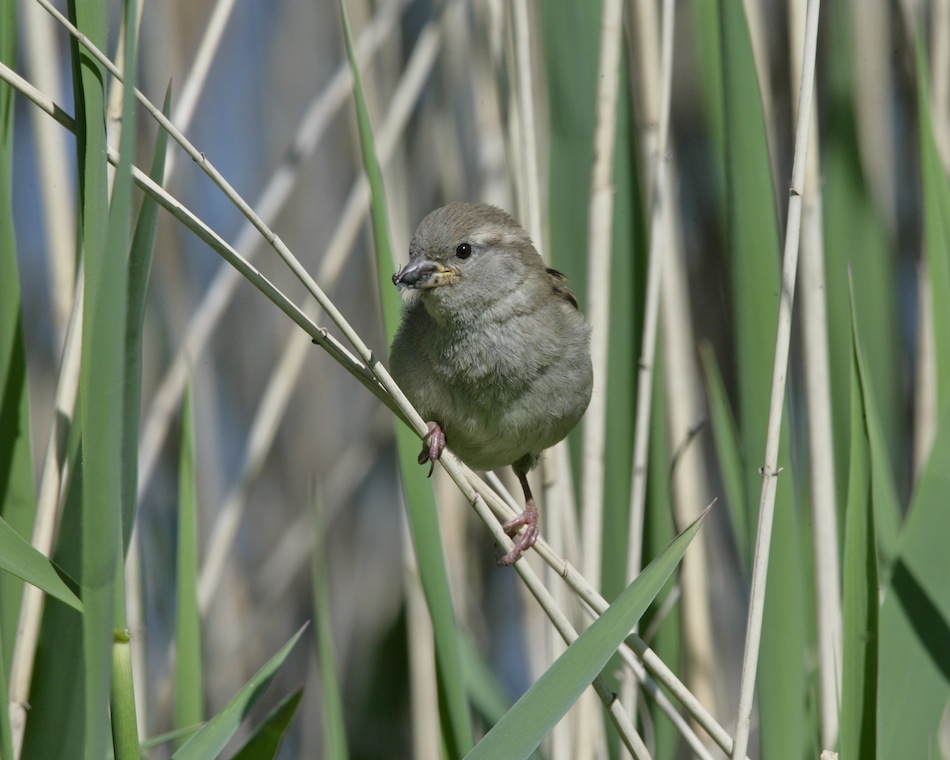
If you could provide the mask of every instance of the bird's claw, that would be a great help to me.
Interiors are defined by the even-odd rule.
[[[526,507],[525,511],[517,517],[502,524],[503,529],[508,536],[514,539],[520,528],[524,526],[525,530],[515,544],[512,550],[498,561],[498,565],[509,566],[515,563],[525,551],[534,545],[539,535],[538,520],[538,510],[531,501]]]
[[[434,467],[434,462],[440,458],[446,444],[446,440],[445,435],[438,423],[430,420],[427,424],[428,430],[427,434],[422,438],[423,442],[423,448],[419,455],[417,460],[420,465],[424,465],[427,461],[431,464],[427,477],[431,477]]]

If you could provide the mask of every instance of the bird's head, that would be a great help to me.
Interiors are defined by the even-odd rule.
[[[512,294],[544,275],[544,265],[526,232],[509,214],[494,206],[483,204],[453,203],[429,213],[419,225],[410,242],[410,262],[392,277],[394,284],[401,289],[415,289],[431,312],[449,311],[460,317],[488,308],[491,304]]]

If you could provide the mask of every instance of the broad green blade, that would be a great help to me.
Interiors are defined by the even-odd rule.
[[[232,760],[271,760],[276,757],[284,736],[297,710],[304,688],[300,687],[285,698],[273,709],[258,727],[245,745],[233,756]]]
[[[627,571],[634,434],[639,364],[643,332],[644,293],[648,252],[646,215],[640,190],[636,124],[627,69],[622,67],[617,110],[617,135],[615,144],[614,193],[614,211],[612,239],[607,377],[606,387],[608,412],[605,427],[601,589],[607,599],[612,599],[624,589],[627,583]],[[574,266],[565,263],[564,268],[573,275]],[[575,435],[579,442],[579,427]]]
[[[855,111],[856,78],[853,68],[862,58],[851,48],[865,46],[865,40],[854,38],[855,28],[851,15],[864,12],[858,3],[829,3],[825,30],[829,48],[837,52],[827,57],[827,107],[824,114],[821,145],[823,218],[831,391],[837,482],[847,483],[848,458],[851,315],[849,280],[854,280],[854,298],[868,383],[878,403],[879,418],[890,461],[900,462],[902,442],[908,439],[910,418],[905,408],[905,367],[894,359],[902,354],[900,330],[899,277],[893,231],[888,227],[886,210],[876,206],[861,161]]]
[[[672,507],[673,503],[670,451],[665,415],[667,405],[664,363],[662,356],[663,346],[658,345],[655,367],[650,434],[646,503],[644,562],[655,556],[675,538],[677,529]],[[669,608],[664,608],[670,597],[680,591],[680,573],[675,573],[665,584],[645,614],[638,627],[642,637],[649,640],[651,648],[674,673],[682,673],[684,656],[683,647],[683,630],[684,620],[682,604],[678,603]],[[653,760],[676,757],[677,748],[681,742],[679,732],[653,699],[645,699],[645,705],[653,719],[654,733],[651,751]],[[623,666],[618,662],[618,669]]]
[[[780,240],[763,109],[748,28],[741,0],[720,0],[721,51],[723,66],[728,212],[727,230],[733,286],[733,310],[735,321],[739,409],[737,416],[745,461],[746,507],[752,538],[757,520],[758,495],[761,489],[761,478],[758,472],[764,454],[778,310]],[[781,448],[787,454],[787,445]]]
[[[80,612],[83,610],[82,602],[59,574],[52,562],[16,533],[6,521],[0,518],[0,568],[39,588],[52,597]]]
[[[637,159],[637,147],[627,70],[623,67],[618,101],[613,185],[614,205],[610,283],[609,348],[606,386],[608,415],[605,434],[604,491],[601,579],[591,578],[610,600],[626,586],[632,451],[638,361],[640,349],[646,241]],[[577,3],[570,0],[546,0],[540,5],[550,136],[548,152],[548,252],[552,265],[568,277],[583,312],[587,309],[588,199],[578,189],[591,187],[602,2]],[[572,446],[576,482],[580,482],[578,447]],[[568,440],[572,441],[580,435],[579,427]],[[563,55],[568,47],[572,55]]]
[[[568,648],[528,690],[467,756],[469,760],[518,759],[527,758],[601,671],[670,577],[702,522],[705,512],[653,560],[601,616],[571,644]]]
[[[462,756],[473,744],[471,719],[462,670],[460,648],[443,553],[437,513],[431,486],[424,481],[416,459],[421,444],[418,437],[402,425],[396,424],[397,445],[411,535],[418,563],[421,583],[433,624],[441,705],[445,708],[440,714],[443,738],[453,756]],[[398,326],[401,308],[398,292],[389,279],[393,261],[384,188],[345,7],[341,0],[340,6],[347,52],[353,77],[354,93],[362,154],[371,190],[371,208],[382,312],[387,340],[391,341]]]
[[[299,630],[238,692],[219,713],[209,720],[207,724],[172,755],[175,760],[202,760],[219,756],[253,706],[267,687],[293,647],[304,632],[305,627]]]
[[[11,87],[0,85],[0,517],[10,521],[16,527],[2,526],[15,534],[18,529],[26,536],[31,532],[35,513],[35,498],[31,458],[29,401],[25,350],[23,341],[20,286],[16,252],[12,199],[14,92]],[[0,696],[9,694],[7,674],[11,665],[23,585],[17,577],[0,572]],[[0,62],[15,70],[17,55],[17,1],[3,0],[0,4]],[[10,710],[4,705],[0,710],[0,756],[13,757]],[[7,554],[0,549],[0,558]]]
[[[947,582],[946,538],[950,533],[950,513],[945,502],[950,485],[950,289],[947,246],[950,242],[950,189],[932,139],[926,57],[918,39],[918,92],[924,208],[924,240],[931,283],[940,412],[936,435],[928,461],[918,481],[900,536],[880,617],[880,649],[878,703],[878,757],[925,757],[935,752],[940,721],[950,695],[950,669],[947,658],[947,643],[950,639],[950,586]]]
[[[882,758],[903,757],[927,757],[937,743],[939,723],[950,694],[950,670],[947,659],[947,643],[950,639],[950,586],[947,582],[947,538],[950,534],[950,513],[946,499],[950,486],[950,404],[943,411],[929,461],[920,478],[899,541],[899,550],[892,567],[880,616],[880,648],[878,702],[878,756]]]
[[[3,84],[0,88],[0,474],[0,516],[12,521],[25,535],[32,530],[35,503],[29,435],[29,399],[26,378],[26,359],[23,341],[19,276],[17,263],[12,205],[13,89]],[[23,582],[12,576],[0,572],[0,696],[9,694],[7,673],[11,664]],[[0,61],[12,69],[17,65],[17,3],[13,0],[1,0],[0,5]],[[0,756],[13,756],[9,709],[2,709],[0,716]]]
[[[753,527],[749,524],[748,513],[745,508],[746,496],[743,455],[739,435],[719,366],[711,346],[705,344],[700,348],[706,382],[706,394],[710,417],[710,425],[721,478],[723,483],[726,504],[743,568],[747,575],[751,577],[753,538]]]
[[[129,220],[119,218],[127,209],[128,182],[118,176],[128,174],[128,155],[125,170],[116,173],[114,216],[110,212],[107,194],[105,115],[107,78],[103,69],[76,41],[71,39],[76,108],[82,245],[85,262],[84,307],[79,403],[83,420],[83,476],[81,538],[83,621],[83,664],[85,699],[85,757],[105,757],[110,741],[109,711],[115,590],[114,581],[120,538],[122,459],[122,406],[117,403],[123,388],[123,333],[125,322],[125,277],[128,240],[122,234]],[[107,36],[107,7],[96,0],[77,0],[70,4],[71,20],[98,49],[105,49]],[[124,127],[134,134],[131,122]]]
[[[125,566],[126,538],[131,538],[134,500],[127,501],[123,486],[138,467],[138,410],[140,402],[139,382],[130,388],[126,367],[128,272],[124,271],[103,278],[103,283],[111,295],[119,295],[121,300],[111,307],[113,317],[123,321],[109,340],[110,365],[123,390],[123,401],[118,420],[110,422],[110,428],[118,428],[122,457],[118,465],[110,464],[110,471],[119,473],[118,504],[103,511],[103,517],[115,520],[115,536],[113,588],[113,614],[114,638],[112,645],[110,714],[115,760],[138,760],[140,755],[129,637],[126,627]],[[132,162],[135,154],[136,128],[134,86],[137,79],[137,0],[125,0],[123,4],[123,45],[124,49],[121,127],[118,163],[115,170],[110,207],[107,258],[109,267],[128,266],[132,221]],[[133,405],[137,413],[129,415]]]
[[[471,639],[463,634],[460,638],[466,685],[473,708],[489,726],[497,723],[511,706],[511,702],[497,678]]]
[[[762,482],[760,471],[764,458],[776,341],[780,283],[780,239],[776,201],[764,111],[743,0],[720,0],[720,51],[723,75],[726,177],[727,228],[731,272],[738,387],[738,422],[743,456],[749,538],[755,535]],[[757,681],[760,750],[763,757],[803,757],[806,739],[815,729],[806,723],[804,694],[806,690],[806,616],[813,607],[814,584],[805,584],[800,533],[802,528],[793,493],[787,418],[783,420],[777,465],[785,472],[778,476],[767,583]]]
[[[153,197],[146,193],[143,197],[130,248],[128,267],[127,327],[125,341],[125,426],[124,441],[137,441],[139,437],[142,379],[142,339],[146,301],[160,207]],[[136,446],[127,446],[123,472],[123,545],[127,551],[134,522],[138,484],[138,451]],[[159,185],[163,184],[168,135],[164,129],[158,129],[149,176]],[[170,111],[171,89],[169,85],[163,106],[163,112],[167,117]]]
[[[56,721],[27,720],[22,759],[71,760],[84,741],[85,709],[83,666],[83,619],[64,604],[47,603],[45,607],[30,692],[30,715],[56,715]],[[67,455],[69,478],[53,561],[66,578],[78,578],[81,573],[81,500],[83,467],[80,446],[82,416],[78,407],[67,440]]]
[[[203,662],[201,652],[201,627],[197,596],[198,575],[196,455],[192,390],[190,380],[186,387],[182,408],[181,443],[179,463],[179,505],[177,563],[177,615],[175,637],[176,651],[174,689],[174,728],[183,728],[204,721],[203,696]]]
[[[371,204],[370,209],[376,256],[380,298],[387,342],[391,342],[396,330],[401,309],[401,302],[398,292],[390,279],[391,269],[394,261],[384,183],[375,145],[375,141],[363,90],[345,3],[341,0],[340,7],[346,48],[353,79],[354,98],[363,164],[371,191]]]
[[[876,727],[879,604],[878,571],[871,472],[872,465],[864,388],[864,372],[856,317],[852,311],[852,332],[853,336],[850,465],[843,555],[842,636],[842,684],[840,734],[841,756],[873,760],[875,755]]]
[[[13,185],[14,89],[3,83],[0,87],[0,515],[22,536],[32,536],[35,510],[29,393],[26,356],[22,328],[21,297],[13,212]],[[9,673],[20,608],[22,582],[13,576],[0,573],[0,628],[4,633],[0,650],[1,665]],[[17,61],[17,1],[3,0],[0,4],[0,62],[15,70]]]
[[[320,677],[323,726],[323,759],[328,760],[346,760],[349,756],[347,745],[341,685],[339,681],[333,640],[328,566],[324,537],[325,524],[323,519],[320,498],[316,493],[312,500],[312,521],[314,538],[311,563],[312,569],[317,660]]]

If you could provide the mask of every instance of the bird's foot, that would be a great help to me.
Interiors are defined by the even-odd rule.
[[[539,534],[539,514],[532,498],[527,503],[524,511],[517,517],[504,523],[502,527],[508,536],[514,539],[522,525],[525,529],[511,551],[498,561],[499,565],[510,566],[518,560],[524,551],[532,547],[535,543]]]
[[[430,478],[434,468],[434,462],[439,459],[446,444],[446,440],[445,435],[438,423],[430,420],[427,424],[428,430],[427,434],[423,438],[423,447],[418,457],[418,464],[423,465],[428,461],[430,465],[428,476]]]

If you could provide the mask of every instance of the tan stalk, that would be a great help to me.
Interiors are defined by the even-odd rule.
[[[506,52],[504,59],[507,69],[507,76],[512,85],[508,90],[509,117],[505,126],[509,138],[507,147],[511,160],[508,174],[514,187],[516,213],[540,254],[544,256],[544,240],[541,233],[540,197],[536,135],[537,123],[535,116],[533,78],[531,66],[531,29],[526,0],[513,0],[504,4],[504,13]],[[551,654],[545,645],[544,631],[539,627],[540,619],[534,615],[526,615],[523,621],[525,639],[536,643],[526,648],[525,656],[528,671],[533,679],[545,670],[551,660]]]
[[[666,390],[666,416],[673,467],[671,474],[673,502],[676,525],[683,526],[695,520],[704,505],[712,499],[703,449],[695,437],[705,418],[705,403],[696,355],[686,265],[679,235],[678,210],[676,204],[670,203],[667,232],[670,243],[661,277],[660,315],[663,344],[664,379]],[[708,555],[718,552],[708,529],[698,534],[683,559],[679,576],[682,589],[682,632],[686,654],[687,682],[691,691],[711,710],[716,704],[715,680],[722,659],[717,650],[710,609],[712,571]],[[670,175],[678,177],[674,162]]]
[[[383,367],[327,298],[289,253],[276,236],[265,227],[263,233],[287,260],[288,265],[303,281],[354,346],[362,361],[351,353],[323,329],[312,322],[265,277],[212,230],[162,188],[136,168],[132,173],[137,184],[156,199],[164,208],[235,267],[256,287],[325,349],[334,359],[410,425],[420,437],[426,434],[427,427]],[[638,637],[630,636],[628,642],[654,676],[665,685],[721,746],[732,745],[729,737],[653,652]],[[473,489],[472,480],[482,483],[447,451],[443,458],[443,466],[488,526],[497,540],[507,552],[513,545],[496,519],[491,518],[484,501]],[[537,552],[599,613],[606,609],[607,603],[572,567],[551,552],[540,540]],[[72,126],[72,120],[60,109],[7,67],[0,65],[0,77],[12,84],[44,110],[65,125]],[[246,206],[222,179],[218,184],[240,207]],[[264,224],[252,214],[256,226]],[[518,571],[526,574],[530,568],[525,566]],[[117,159],[110,153],[110,161]]]
[[[133,168],[133,176],[137,184],[156,199],[164,208],[235,267],[257,288],[331,354],[334,359],[403,419],[421,436],[428,432],[425,424],[383,369],[380,379],[396,391],[391,397],[369,375],[369,370],[324,330],[312,322],[249,263],[215,233],[137,168]],[[729,751],[733,742],[725,731],[666,666],[639,637],[631,635],[626,642],[642,660],[649,671],[663,684],[720,746]],[[482,497],[473,490],[480,486],[492,495],[494,508],[502,514],[502,519],[508,519],[516,513],[503,502],[478,478],[447,452],[443,459],[443,466],[506,551],[514,546],[496,520],[490,516]],[[535,547],[537,552],[598,615],[608,608],[608,604],[571,565],[553,553],[543,540],[539,539]],[[72,119],[56,105],[6,66],[0,63],[0,79],[6,81],[67,128],[75,128]],[[109,159],[117,162],[116,154],[110,154]]]
[[[188,131],[200,97],[236,0],[217,0],[206,24],[195,55],[187,69],[188,75],[182,88],[172,115],[172,121],[183,131]],[[170,144],[166,150],[166,161],[165,184],[167,185],[176,168],[178,155]]]
[[[766,137],[770,160],[771,176],[777,179],[776,136],[770,69],[768,50],[768,29],[763,17],[761,0],[742,0],[750,38],[765,122]]]
[[[74,201],[70,183],[62,181],[64,170],[70,163],[67,136],[63,131],[37,111],[31,109],[29,113],[36,146],[34,153],[38,162],[39,183],[45,220],[44,231],[47,238],[47,267],[50,274],[50,288],[57,347],[61,345],[71,309],[76,277]],[[34,3],[21,3],[23,39],[21,43],[27,76],[55,102],[63,102],[63,87],[59,49],[55,42],[53,20]]]
[[[212,528],[198,584],[199,608],[205,613],[221,579],[227,557],[246,508],[251,485],[255,482],[276,435],[278,422],[283,415],[300,372],[309,345],[295,330],[289,337],[277,366],[280,371],[273,373],[251,425],[242,470],[229,492]],[[421,34],[393,101],[377,145],[383,161],[393,153],[398,137],[402,134],[412,109],[437,58],[440,42],[437,25],[431,23]],[[361,176],[347,205],[347,210],[338,229],[347,229],[347,237],[337,237],[323,260],[317,279],[331,289],[340,275],[345,258],[342,254],[351,250],[358,232],[358,225],[350,221],[364,218],[369,202],[369,189],[365,177]],[[311,308],[306,311],[311,320],[317,318],[318,310]]]
[[[81,264],[72,301],[72,313],[67,324],[53,407],[53,414],[37,499],[32,540],[32,546],[48,558],[52,556],[59,521],[65,499],[69,462],[66,449],[77,400],[80,368],[83,304],[82,269]],[[34,585],[24,583],[9,680],[10,707],[12,742],[16,759],[20,756],[24,736],[32,675],[46,595]]]
[[[638,109],[638,130],[640,156],[645,158],[643,174],[644,187],[653,188],[653,174],[656,168],[653,158],[656,154],[656,146],[660,119],[659,115],[661,96],[659,5],[655,0],[637,0],[633,4],[631,31],[633,37],[631,45],[634,62],[632,69],[638,94],[634,101]]]
[[[821,189],[817,135],[817,116],[813,105],[809,126],[810,134],[805,173],[805,194],[803,198],[800,274],[802,340],[808,439],[817,610],[820,729],[821,747],[830,749],[837,745],[841,674],[841,588],[831,398]],[[798,78],[802,65],[801,55],[804,48],[805,0],[796,0],[789,5],[791,66],[793,81]]]
[[[668,216],[672,199],[669,194],[669,150],[668,145],[672,76],[674,9],[673,0],[664,0],[662,5],[660,65],[658,69],[661,83],[656,114],[658,119],[654,154],[649,157],[652,179],[651,191],[649,196],[651,219],[641,350],[638,372],[633,451],[626,579],[629,584],[641,572],[643,539],[654,365],[656,351],[661,275],[670,242]],[[628,703],[635,704],[637,683],[631,679],[626,682],[623,692]]]
[[[663,0],[661,31],[662,36],[660,73],[661,79],[659,118],[655,153],[650,158],[653,180],[650,196],[651,213],[649,254],[645,295],[643,338],[639,363],[632,474],[627,576],[628,584],[640,573],[642,559],[643,529],[653,378],[653,366],[656,350],[661,275],[670,242],[668,223],[668,215],[672,200],[669,190],[669,124],[672,81],[674,9],[673,0]]]
[[[606,424],[606,385],[608,358],[610,273],[614,189],[613,180],[617,109],[620,75],[623,3],[619,0],[604,0],[602,12],[594,142],[594,160],[589,201],[588,228],[588,319],[591,326],[591,355],[594,379],[591,402],[584,419],[582,439],[582,564],[585,575],[596,580],[600,575],[603,515],[604,459]]]
[[[193,314],[184,332],[184,341],[158,386],[140,434],[138,496],[139,500],[149,484],[170,427],[179,407],[190,363],[200,356],[243,278],[231,267],[224,262],[213,279],[202,301]],[[271,177],[255,205],[264,219],[274,219],[291,196],[299,175],[300,167],[315,150],[337,112],[350,97],[351,77],[349,65],[345,62],[338,67],[326,88],[311,102],[284,160]],[[352,193],[321,265],[320,282],[330,272],[337,272],[348,255],[359,226],[367,213],[369,193],[365,178],[361,178],[363,201],[355,200]],[[398,18],[381,11],[358,35],[356,44],[358,57],[365,65],[392,32]],[[250,221],[245,221],[232,246],[253,260],[261,240]],[[385,157],[380,149],[381,161]]]
[[[916,391],[914,395],[913,454],[913,476],[915,484],[927,462],[936,436],[938,419],[936,351],[931,292],[926,257],[922,256],[918,268],[918,344],[916,374]],[[950,130],[947,125],[950,112],[950,73],[942,68],[950,65],[950,30],[937,28],[937,24],[950,24],[950,0],[934,0],[930,42],[931,54],[931,125],[942,163],[950,172]]]
[[[916,382],[914,398],[913,451],[913,476],[916,483],[928,461],[936,435],[938,418],[936,348],[933,318],[932,296],[926,259],[922,256],[917,270],[918,304],[918,346],[916,368]]]
[[[787,224],[783,260],[782,283],[778,319],[767,435],[762,480],[749,612],[740,689],[736,734],[732,757],[736,760],[745,756],[748,743],[761,635],[761,631],[778,472],[777,467],[778,451],[783,412],[801,224],[802,202],[813,98],[815,61],[820,0],[809,0],[806,15],[804,46],[792,175],[789,193]]]
[[[625,641],[626,647],[619,652],[649,693],[658,693],[657,702],[678,726],[686,739],[693,745],[690,739],[692,732],[684,723],[676,721],[673,716],[674,711],[656,688],[656,682],[667,689],[724,752],[731,754],[733,746],[733,739],[700,702],[637,634],[630,634]],[[540,537],[533,549],[574,592],[590,614],[596,616],[602,614],[609,606],[608,602],[576,568],[573,564],[556,554],[544,539]],[[502,523],[521,512],[512,496],[504,491],[496,492],[488,484],[472,476],[471,485]],[[656,681],[651,681],[631,657],[635,654],[639,658],[646,670]],[[697,739],[696,746],[702,746]]]
[[[539,179],[537,138],[538,124],[535,116],[533,79],[531,65],[531,30],[527,0],[513,0],[510,7],[515,64],[514,79],[517,84],[516,102],[518,113],[518,146],[524,175],[520,184],[523,190],[524,204],[520,214],[523,225],[540,251],[544,250],[544,238],[541,217],[541,196]]]
[[[897,161],[894,154],[894,147],[897,143],[891,107],[893,88],[892,64],[887,55],[868,55],[866,51],[888,51],[892,49],[891,4],[885,0],[851,0],[848,15],[851,21],[851,68],[855,92],[851,101],[854,105],[858,145],[862,166],[867,178],[866,185],[875,200],[875,206],[884,217],[892,234],[896,234],[897,199],[895,190],[899,185],[896,174]]]

